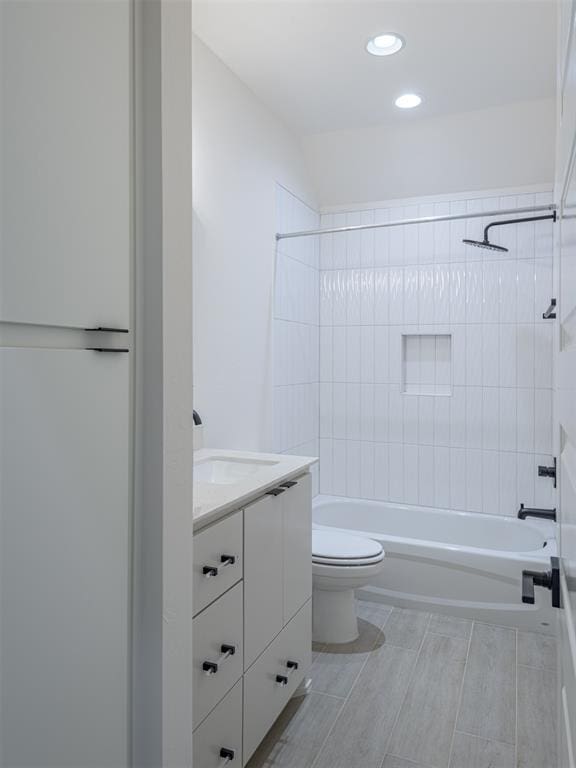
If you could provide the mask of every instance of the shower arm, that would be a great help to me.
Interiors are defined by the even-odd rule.
[[[492,227],[508,225],[527,222],[549,220],[556,221],[557,217],[556,210],[552,214],[548,215],[536,216],[513,219],[493,222],[487,225],[484,230],[484,242],[489,243],[488,232]]]

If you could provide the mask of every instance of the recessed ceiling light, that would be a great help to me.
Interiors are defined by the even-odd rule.
[[[401,50],[404,45],[404,39],[395,33],[385,33],[385,34],[381,34],[373,38],[367,43],[366,48],[369,53],[378,56],[385,56],[393,54]]]
[[[408,93],[400,96],[395,100],[395,104],[398,108],[405,109],[410,109],[421,105],[422,99],[419,95],[415,94]]]

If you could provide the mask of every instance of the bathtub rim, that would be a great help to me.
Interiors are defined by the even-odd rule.
[[[395,545],[424,548],[446,552],[493,557],[498,559],[531,560],[542,562],[557,554],[556,524],[551,521],[534,519],[520,521],[516,517],[424,506],[342,496],[319,494],[312,501],[312,527],[319,529],[329,529],[353,535],[363,536],[382,542],[386,551],[385,541]],[[532,550],[502,550],[436,541],[411,537],[391,535],[381,531],[367,531],[352,527],[346,528],[318,523],[314,519],[314,509],[331,504],[357,503],[362,505],[398,509],[408,511],[424,512],[428,514],[440,514],[465,518],[498,520],[508,524],[524,524],[536,530],[544,539],[544,543],[540,548]]]

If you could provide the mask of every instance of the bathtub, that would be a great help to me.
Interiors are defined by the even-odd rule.
[[[556,524],[530,518],[524,521],[514,518],[321,495],[313,501],[313,524],[315,528],[328,528],[378,540],[386,551],[385,564],[382,571],[359,596],[392,604],[454,615],[534,631],[550,632],[555,630],[555,618],[548,589],[535,588],[535,605],[522,604],[521,599],[521,575],[523,569],[546,570],[550,569],[550,557],[556,555]]]

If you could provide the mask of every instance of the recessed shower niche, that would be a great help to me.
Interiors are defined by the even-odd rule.
[[[451,334],[402,334],[402,392],[406,394],[447,396],[452,394],[452,339]]]

